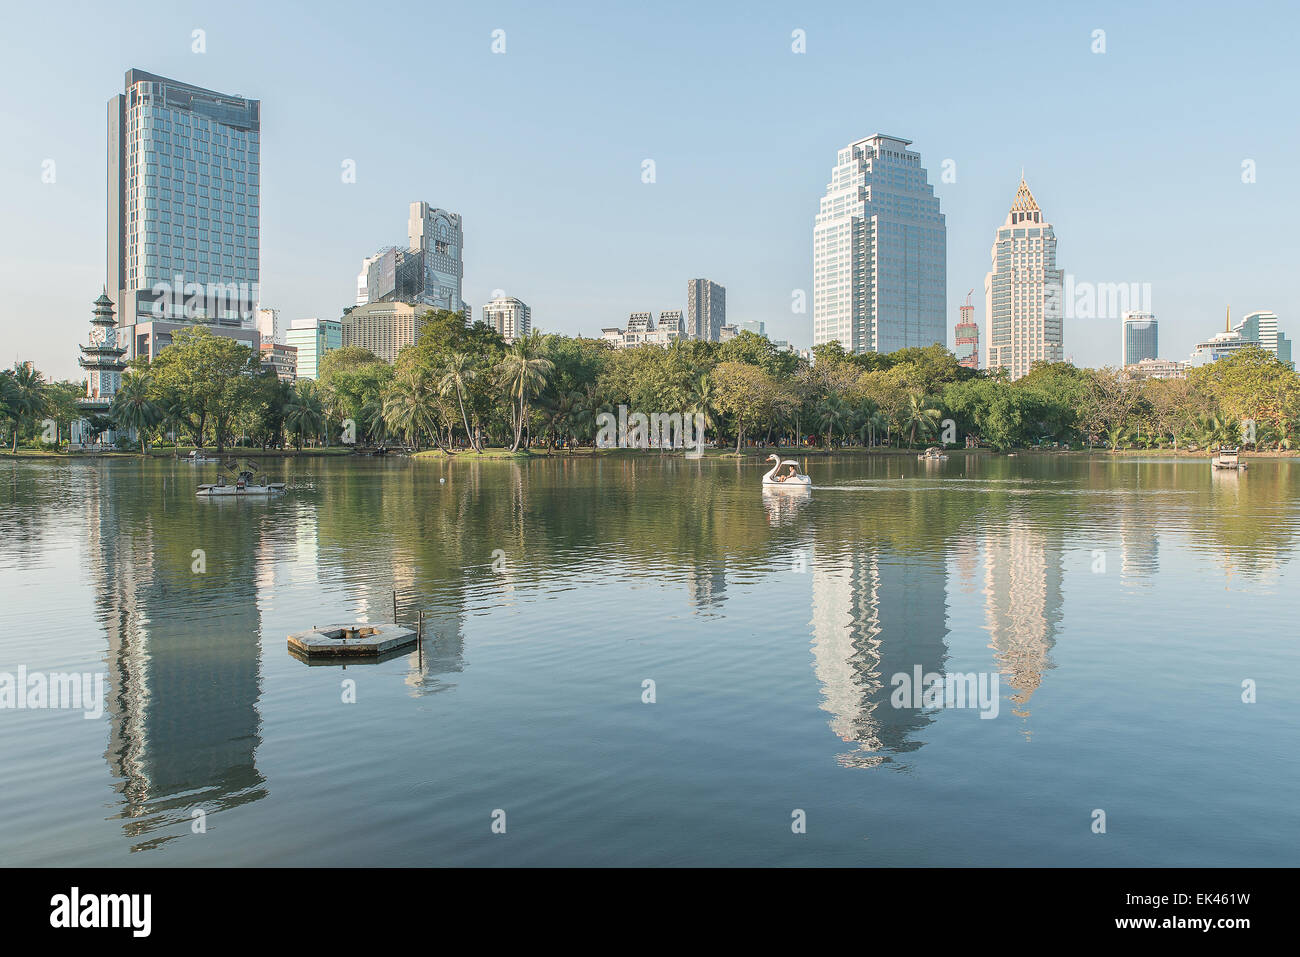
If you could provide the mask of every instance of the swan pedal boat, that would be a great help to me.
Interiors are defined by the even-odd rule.
[[[775,462],[771,470],[764,475],[762,482],[764,487],[787,488],[811,488],[811,477],[798,472],[798,463],[793,460],[781,460],[778,455],[774,454],[769,456],[767,460]]]

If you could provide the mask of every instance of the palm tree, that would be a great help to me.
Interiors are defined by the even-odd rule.
[[[428,432],[438,443],[438,397],[437,390],[431,378],[426,372],[416,369],[407,369],[398,375],[391,383],[385,396],[383,410],[386,422],[403,435],[415,450],[419,450],[420,434]]]
[[[935,431],[943,413],[938,408],[926,407],[927,399],[918,391],[912,391],[908,397],[908,405],[903,411],[902,426],[909,429],[909,448],[913,447],[918,427],[924,437]]]
[[[150,396],[150,380],[147,372],[125,372],[111,405],[110,414],[119,428],[126,430],[134,430],[139,438],[141,454],[146,454],[146,432],[163,418],[163,412]]]
[[[704,417],[704,424],[706,429],[713,429],[715,425],[717,395],[712,381],[707,373],[702,373],[692,383],[692,395],[691,399],[693,407],[689,410],[693,413],[701,413]]]
[[[463,352],[454,352],[444,361],[443,374],[438,383],[439,392],[444,395],[453,390],[456,394],[464,426],[471,445],[475,452],[480,451],[475,433],[470,428],[464,402],[464,394],[467,387],[477,376],[477,372],[470,357]]]
[[[580,441],[584,439],[586,435],[594,431],[597,415],[603,411],[607,411],[607,405],[600,400],[596,387],[589,382],[581,393],[570,417],[570,430],[575,440]]]
[[[284,420],[286,427],[296,434],[296,450],[301,451],[304,433],[309,432],[318,436],[325,423],[325,409],[314,380],[301,380],[295,384],[293,395],[284,408]]]
[[[552,435],[552,439],[568,437],[571,433],[574,421],[582,405],[583,394],[575,389],[558,395],[548,408],[548,430]]]
[[[816,408],[816,418],[819,428],[827,430],[827,450],[833,449],[833,438],[836,427],[844,425],[849,419],[849,410],[838,396],[832,395],[821,401]]]
[[[14,430],[13,452],[17,451],[19,434],[24,422],[29,419],[34,420],[43,413],[47,406],[46,387],[42,374],[34,368],[34,364],[29,363],[16,363],[11,371],[4,374],[8,382],[4,389],[7,394],[2,397],[7,417],[13,422]]]
[[[876,405],[870,400],[864,400],[850,416],[852,427],[865,448],[870,449],[874,443],[874,433],[878,414]]]
[[[384,405],[382,397],[377,395],[371,395],[366,400],[359,411],[359,423],[370,438],[372,444],[377,441],[381,446],[386,442],[387,432],[387,425],[384,415]]]
[[[514,441],[510,451],[517,451],[522,440],[523,428],[529,412],[529,400],[545,387],[554,368],[552,361],[540,356],[540,335],[535,331],[528,337],[517,341],[499,366],[503,384],[510,399],[515,432]]]

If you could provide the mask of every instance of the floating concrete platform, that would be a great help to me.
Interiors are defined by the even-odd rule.
[[[313,658],[346,656],[367,657],[379,656],[415,643],[417,639],[416,631],[394,623],[346,623],[321,626],[287,636],[290,651]]]

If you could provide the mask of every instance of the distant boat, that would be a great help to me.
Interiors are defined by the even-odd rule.
[[[1213,469],[1234,470],[1247,470],[1247,464],[1239,460],[1239,449],[1235,447],[1220,447],[1219,453],[1212,461]]]
[[[220,478],[217,483],[199,485],[196,492],[200,496],[218,498],[268,497],[285,491],[285,483],[268,483],[264,481],[258,481],[253,468],[247,463],[237,463],[227,467],[233,481],[227,482],[225,477]]]
[[[219,458],[207,456],[201,449],[195,449],[184,459],[191,464],[211,463],[220,462]]]
[[[931,461],[943,461],[948,459],[948,455],[944,453],[940,447],[934,446],[928,448],[922,453],[918,455],[918,460]]]

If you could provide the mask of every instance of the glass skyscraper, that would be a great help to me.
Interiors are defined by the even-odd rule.
[[[1122,367],[1126,367],[1137,363],[1145,359],[1158,359],[1158,323],[1153,313],[1125,312],[1123,319]]]
[[[107,264],[109,292],[117,297],[118,326],[129,326],[151,319],[187,319],[237,325],[251,321],[257,305],[259,272],[260,101],[222,94],[134,69],[125,74],[125,91],[108,101],[108,237]]]
[[[946,222],[918,153],[908,149],[910,141],[878,133],[841,148],[814,225],[813,345],[837,341],[849,352],[889,352],[906,347],[946,343]]]

